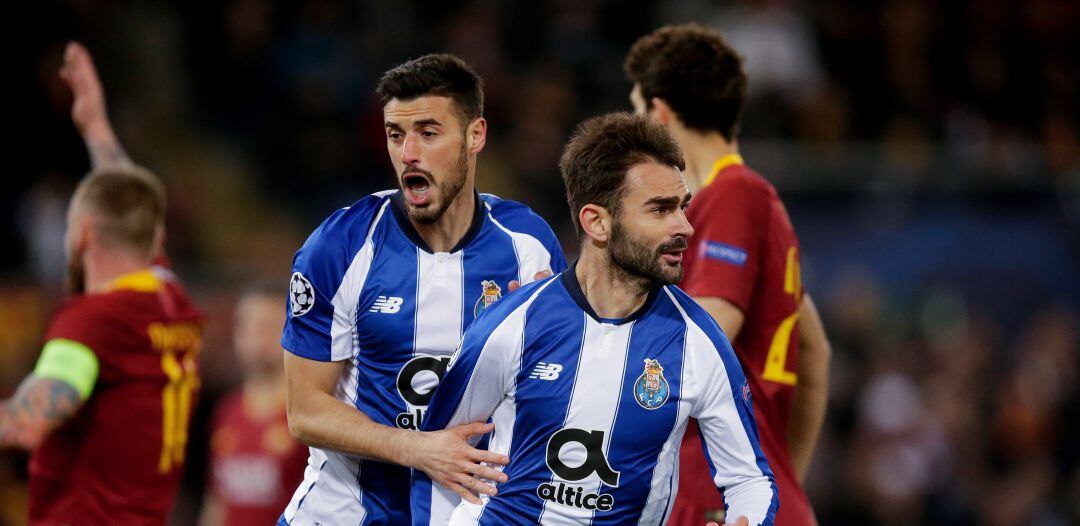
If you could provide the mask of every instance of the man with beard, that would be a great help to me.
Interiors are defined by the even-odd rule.
[[[490,307],[513,282],[530,282],[538,273],[564,270],[566,261],[549,226],[525,206],[474,191],[476,159],[487,139],[481,80],[466,63],[450,54],[420,56],[383,74],[376,91],[382,102],[387,146],[400,189],[376,193],[332,214],[311,236],[295,256],[289,292],[289,314],[281,341],[285,352],[286,398],[289,428],[297,439],[311,446],[306,475],[278,524],[407,524],[410,520],[409,487],[413,469],[425,474],[470,501],[479,502],[478,494],[494,494],[494,487],[472,476],[495,480],[504,476],[491,466],[507,463],[505,455],[474,449],[465,439],[489,433],[493,427],[479,419],[444,431],[417,433],[429,400],[464,332],[476,316]]]
[[[29,523],[34,524],[166,524],[180,482],[190,414],[198,384],[196,358],[201,346],[202,318],[178,283],[152,265],[164,235],[165,190],[157,177],[127,161],[108,125],[101,88],[88,53],[75,43],[68,45],[61,74],[73,93],[72,119],[90,148],[95,168],[76,188],[68,212],[65,245],[68,261],[67,284],[71,295],[53,316],[46,331],[42,353],[34,370],[10,400],[0,402],[0,447],[18,447],[32,452],[29,470]]]
[[[480,317],[467,332],[429,406],[423,429],[429,431],[491,418],[496,428],[488,450],[511,458],[502,470],[497,496],[483,496],[480,503],[462,502],[452,490],[417,473],[413,488],[413,525],[518,524],[665,524],[675,495],[679,444],[690,416],[698,419],[710,456],[715,485],[727,494],[730,513],[741,524],[771,524],[778,503],[771,472],[759,447],[747,385],[730,345],[708,313],[674,285],[683,277],[683,256],[693,231],[684,212],[691,196],[680,173],[685,163],[673,139],[661,126],[629,114],[611,114],[585,121],[565,148],[560,164],[573,217],[581,235],[581,257],[565,273],[524,287]]]
[[[801,487],[824,419],[828,392],[828,367],[831,351],[814,304],[801,285],[799,242],[778,192],[764,177],[744,165],[737,143],[738,119],[745,100],[747,79],[739,56],[718,32],[696,24],[664,27],[637,40],[628,54],[624,67],[634,87],[630,97],[636,112],[664,126],[676,138],[687,159],[687,180],[696,196],[687,214],[697,233],[685,257],[686,275],[680,284],[718,323],[730,339],[749,379],[762,445],[776,476],[781,502],[776,522],[781,526],[809,526],[816,523],[810,503]],[[723,517],[724,503],[709,477],[708,460],[692,423],[682,446],[680,488],[671,525],[696,526],[704,520]]]

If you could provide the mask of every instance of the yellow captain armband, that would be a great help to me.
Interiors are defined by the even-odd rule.
[[[69,384],[78,391],[83,400],[87,399],[92,392],[99,373],[99,364],[97,356],[89,347],[76,341],[58,338],[48,341],[45,345],[34,370],[34,376],[59,380]]]

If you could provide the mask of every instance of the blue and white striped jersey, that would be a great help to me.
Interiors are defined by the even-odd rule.
[[[510,456],[506,482],[499,484],[497,497],[482,497],[483,505],[472,505],[418,472],[413,476],[413,525],[502,525],[509,524],[596,525],[665,524],[678,486],[678,449],[689,417],[698,418],[715,484],[724,493],[731,517],[747,516],[752,524],[771,524],[779,503],[773,477],[759,444],[747,384],[732,348],[714,320],[683,291],[672,285],[655,290],[636,313],[622,320],[599,319],[587,302],[572,268],[564,273],[523,288],[482,315],[466,334],[429,406],[423,430],[435,430],[491,417],[495,425],[488,449]]]
[[[472,226],[456,248],[446,253],[432,253],[411,225],[399,190],[370,195],[350,207],[337,211],[315,230],[294,258],[289,298],[290,313],[280,342],[288,352],[317,361],[348,361],[335,395],[380,424],[416,430],[432,394],[464,332],[477,316],[499,299],[511,279],[527,283],[541,270],[562,271],[567,264],[551,228],[525,205],[480,194]],[[279,522],[287,524],[408,524],[409,519],[410,468],[361,459],[341,452],[311,448],[305,477]]]

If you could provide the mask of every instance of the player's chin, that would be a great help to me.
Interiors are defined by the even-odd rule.
[[[662,260],[659,269],[659,273],[660,282],[666,285],[671,285],[679,283],[682,279],[684,271],[681,261],[672,263]]]
[[[441,216],[444,210],[436,199],[432,199],[425,203],[418,205],[407,203],[407,208],[409,216],[412,220],[422,224],[431,224],[436,222]]]

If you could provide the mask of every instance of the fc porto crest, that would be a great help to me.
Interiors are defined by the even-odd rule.
[[[482,283],[483,291],[481,296],[477,301],[474,308],[474,317],[477,316],[502,297],[501,293],[501,289],[494,280],[484,280]]]
[[[634,396],[639,405],[648,410],[653,410],[662,406],[669,399],[670,389],[668,382],[663,375],[663,369],[658,360],[645,358],[644,363],[644,371],[634,384]]]

